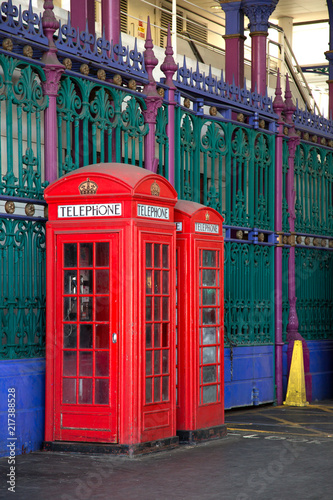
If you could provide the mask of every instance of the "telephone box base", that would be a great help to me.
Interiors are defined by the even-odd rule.
[[[178,436],[159,440],[129,445],[123,444],[91,443],[56,441],[43,441],[43,451],[64,452],[91,454],[99,453],[103,454],[122,455],[126,455],[130,457],[145,454],[173,449],[179,446],[179,440]]]
[[[195,444],[200,442],[205,441],[221,438],[227,436],[227,428],[225,424],[217,426],[211,427],[189,431],[185,430],[177,430],[177,435],[180,443]]]

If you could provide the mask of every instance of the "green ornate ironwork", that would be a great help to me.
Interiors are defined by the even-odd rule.
[[[144,137],[148,132],[148,125],[144,123],[144,117],[142,112],[146,107],[143,99],[139,96],[122,91],[109,86],[104,86],[89,80],[66,76],[62,79],[57,101],[58,123],[58,155],[59,177],[67,172],[92,163],[113,161],[118,162],[129,163],[143,167],[144,163]]]
[[[1,335],[0,358],[5,359],[23,358],[43,356],[45,352],[45,226],[43,222],[9,219],[0,219],[1,223],[0,232],[0,253],[1,281],[0,314]]]
[[[283,180],[282,178],[283,183],[282,214],[282,230],[288,233],[290,229],[289,224],[289,219],[288,206],[286,194],[286,183],[287,175],[289,167],[288,161],[289,155],[288,144],[286,140],[283,141],[283,161],[282,168]]]
[[[0,193],[6,195],[42,199],[43,193],[42,162],[42,133],[43,113],[48,103],[48,98],[43,96],[41,81],[45,80],[44,72],[40,67],[29,64],[0,53],[0,120],[6,131],[6,144],[0,144],[1,165],[0,186]]]

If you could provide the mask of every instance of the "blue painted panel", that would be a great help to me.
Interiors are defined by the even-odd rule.
[[[45,360],[41,358],[35,359],[11,360],[0,360],[0,427],[2,430],[0,440],[0,456],[8,456],[7,439],[9,436],[7,432],[8,428],[8,408],[7,404],[8,388],[15,388],[15,408],[16,420],[15,424],[16,438],[16,455],[40,449],[44,438],[45,398]]]
[[[274,346],[247,346],[245,347],[234,347],[232,353],[233,358],[231,362],[231,348],[225,348],[224,366],[225,374],[225,409],[243,406],[273,402],[275,397],[274,376]]]

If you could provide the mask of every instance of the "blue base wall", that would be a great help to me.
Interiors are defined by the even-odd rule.
[[[229,409],[235,407],[255,405],[274,401],[275,397],[274,364],[274,346],[246,346],[242,347],[234,347],[232,351],[233,360],[231,362],[231,348],[225,348],[225,354],[224,358],[225,366],[225,409]]]
[[[34,359],[14,360],[0,360],[0,396],[1,400],[0,407],[0,456],[9,456],[7,445],[9,436],[8,433],[8,388],[15,388],[16,404],[15,408],[16,420],[15,425],[16,429],[16,455],[27,453],[41,448],[42,441],[44,440],[45,396],[45,359],[41,358]]]
[[[310,372],[312,376],[312,401],[329,399],[333,399],[333,341],[329,340],[325,340],[321,341],[307,341],[310,355]],[[286,395],[287,383],[287,349],[288,345],[286,344],[283,349],[283,371],[284,393]]]

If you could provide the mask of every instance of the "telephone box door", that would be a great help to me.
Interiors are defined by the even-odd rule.
[[[57,235],[57,283],[56,356],[56,380],[61,381],[55,394],[55,440],[117,442],[117,388],[118,366],[119,305],[118,233],[102,234],[91,233],[86,234]]]

